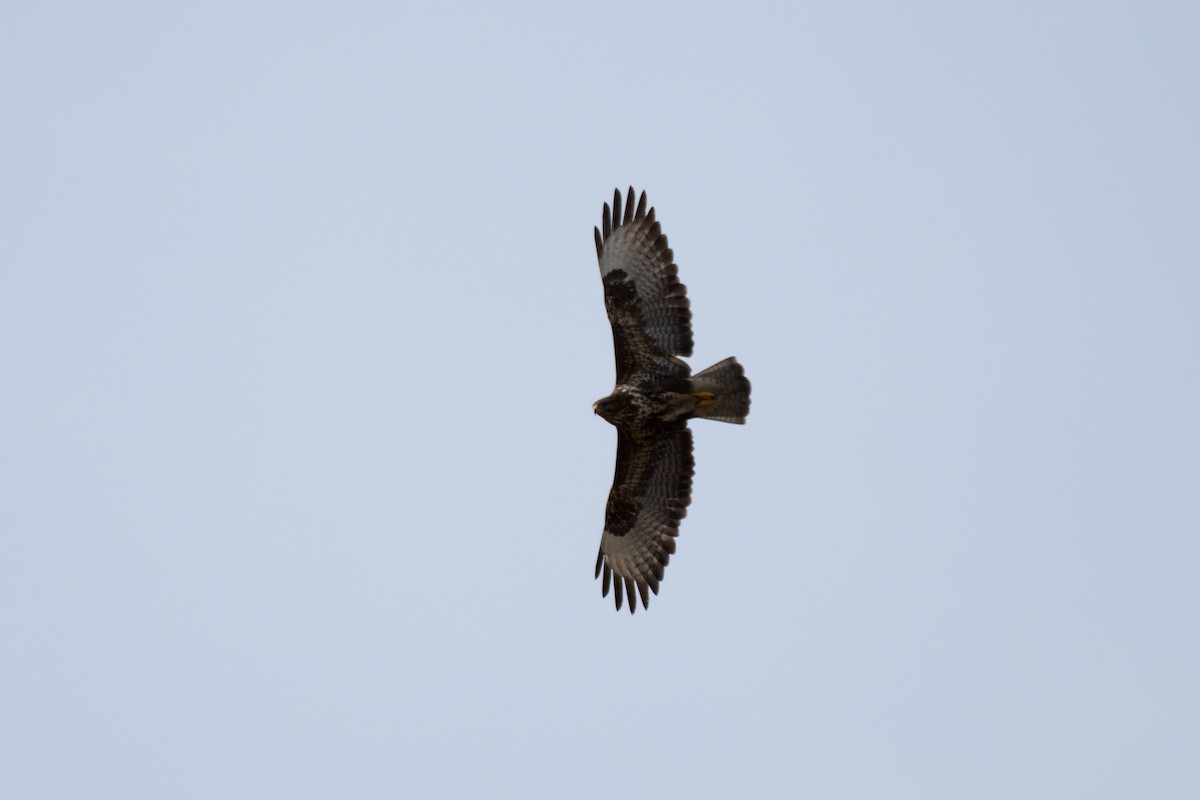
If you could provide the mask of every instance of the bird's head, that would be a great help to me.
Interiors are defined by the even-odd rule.
[[[627,394],[617,393],[600,399],[593,404],[594,412],[615,425],[621,417],[627,415],[633,406],[632,399]]]

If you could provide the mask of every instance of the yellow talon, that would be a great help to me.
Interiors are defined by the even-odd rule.
[[[697,407],[700,408],[710,405],[715,401],[715,394],[707,391],[696,391],[691,394],[698,399]]]

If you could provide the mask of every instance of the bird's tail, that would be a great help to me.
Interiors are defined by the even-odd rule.
[[[696,417],[743,425],[749,412],[751,387],[742,367],[733,356],[711,366],[692,377],[692,394],[698,397],[700,401],[695,412]]]

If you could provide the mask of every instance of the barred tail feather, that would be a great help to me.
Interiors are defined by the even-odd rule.
[[[695,416],[702,418],[743,425],[749,412],[751,384],[744,374],[744,370],[733,356],[717,363],[691,377],[693,392],[711,393],[712,397],[708,402],[704,402],[696,409]]]

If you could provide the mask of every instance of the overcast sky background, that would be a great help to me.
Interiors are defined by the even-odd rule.
[[[0,795],[13,798],[524,797],[1198,798],[1200,779],[1200,11],[1191,3],[801,4],[459,4],[25,3],[9,7],[0,36],[0,371],[0,664]],[[592,577],[616,436],[589,406],[612,388],[613,361],[591,233],[614,187],[633,184],[656,206],[693,302],[697,368],[736,354],[753,382],[754,406],[746,427],[697,422],[694,500],[659,595],[644,614],[616,613]]]

